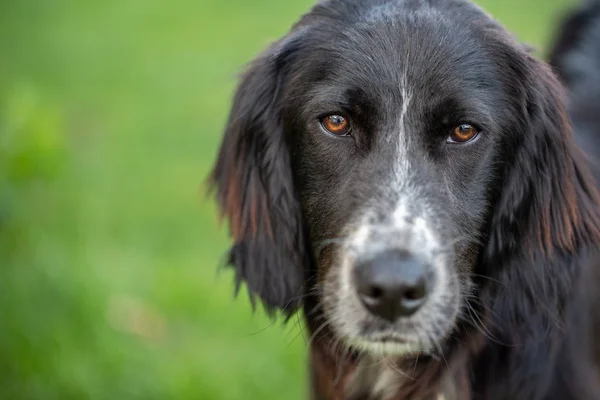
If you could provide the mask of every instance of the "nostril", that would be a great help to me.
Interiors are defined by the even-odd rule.
[[[404,294],[403,298],[407,300],[417,300],[423,297],[421,296],[420,296],[417,289],[410,289]]]
[[[382,298],[384,295],[384,291],[381,287],[373,286],[371,288],[370,286],[369,293],[366,295],[369,297],[376,300],[377,299]]]
[[[424,281],[420,281],[417,285],[407,288],[403,296],[404,299],[411,301],[416,301],[421,300],[426,297],[427,293],[426,285]]]

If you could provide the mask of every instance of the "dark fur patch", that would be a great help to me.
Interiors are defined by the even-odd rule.
[[[211,180],[217,191],[217,198],[224,216],[228,218],[234,243],[230,251],[229,264],[235,267],[237,287],[243,282],[247,284],[252,298],[257,294],[269,312],[281,310],[289,317],[297,308],[303,293],[303,286],[309,275],[309,259],[301,213],[289,165],[289,150],[283,139],[281,121],[278,116],[277,95],[278,90],[277,69],[270,59],[270,54],[265,54],[254,62],[244,76],[235,98],[222,146]]]

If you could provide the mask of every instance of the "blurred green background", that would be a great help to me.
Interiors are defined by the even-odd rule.
[[[306,393],[305,341],[298,318],[285,325],[270,322],[261,312],[253,314],[245,295],[234,301],[231,272],[215,273],[227,247],[226,232],[217,228],[214,205],[205,199],[202,184],[215,155],[238,74],[247,61],[286,30],[314,1],[250,0],[17,0],[0,2],[0,399],[303,399]],[[538,47],[542,55],[561,10],[570,5],[570,0],[483,0],[479,2],[521,39]]]

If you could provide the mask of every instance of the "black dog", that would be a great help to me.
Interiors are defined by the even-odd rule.
[[[598,282],[590,257],[600,243],[599,198],[582,154],[574,142],[564,105],[562,87],[548,66],[532,56],[481,9],[464,0],[327,0],[318,4],[293,27],[290,33],[253,61],[237,92],[223,142],[212,177],[224,215],[229,219],[234,243],[229,256],[239,284],[245,281],[251,294],[259,297],[271,313],[280,310],[288,316],[303,306],[311,341],[312,398],[316,399],[527,399],[600,399],[594,355],[594,313],[590,300]]]

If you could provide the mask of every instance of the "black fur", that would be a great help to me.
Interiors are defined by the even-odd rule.
[[[275,43],[250,66],[239,86],[212,178],[223,213],[229,220],[234,242],[230,254],[238,285],[245,280],[251,294],[258,296],[272,313],[279,308],[288,316],[303,303],[312,342],[313,397],[320,399],[342,399],[354,367],[364,355],[356,348],[349,359],[341,359],[334,346],[338,339],[334,329],[320,330],[326,298],[321,293],[321,283],[338,264],[336,246],[322,248],[323,241],[341,236],[349,221],[369,205],[384,219],[389,208],[385,195],[393,156],[389,146],[399,133],[392,128],[402,107],[400,70],[410,55],[408,82],[414,92],[406,131],[410,138],[414,183],[424,202],[430,204],[445,233],[461,238],[452,246],[454,272],[465,286],[474,285],[474,294],[460,299],[465,318],[454,321],[455,329],[440,343],[441,356],[394,360],[398,368],[405,368],[414,379],[397,378],[403,384],[392,399],[427,399],[440,391],[448,394],[447,376],[457,399],[507,400],[600,399],[595,341],[599,337],[592,300],[600,279],[595,261],[600,235],[597,192],[583,154],[573,139],[562,86],[546,64],[534,58],[501,27],[469,2],[458,0],[328,0],[320,3],[297,23],[286,37]],[[318,117],[340,110],[351,117],[354,129],[352,138],[332,138],[319,129]],[[483,132],[478,141],[460,148],[446,145],[448,131],[465,120],[479,125]],[[567,83],[570,79],[557,54],[553,59]],[[573,42],[560,41],[560,52],[567,53]],[[597,119],[587,126],[597,129],[600,123]],[[360,395],[370,399],[369,387]]]
[[[231,229],[235,242],[231,249],[228,263],[236,267],[236,292],[242,283],[246,281],[252,300],[255,293],[259,295],[268,312],[272,313],[278,309],[290,315],[296,310],[302,295],[303,285],[308,275],[309,260],[300,210],[289,166],[289,150],[283,139],[283,130],[278,101],[279,79],[272,52],[258,58],[244,76],[236,95],[219,157],[212,177],[217,186],[217,197],[225,215],[229,218]]]
[[[568,110],[572,120],[576,140],[580,146],[585,149],[592,166],[596,180],[600,179],[600,104],[598,100],[600,96],[600,0],[589,0],[571,12],[563,19],[551,49],[549,59],[551,64],[569,90]]]

